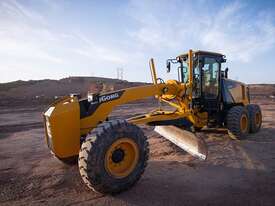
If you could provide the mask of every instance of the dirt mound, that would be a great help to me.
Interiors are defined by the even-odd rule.
[[[251,96],[256,97],[275,97],[275,84],[250,84],[249,87]]]
[[[47,79],[43,80],[17,81],[5,83],[0,84],[0,106],[4,107],[8,105],[13,106],[41,105],[50,103],[56,98],[60,96],[68,95],[72,93],[78,93],[84,96],[89,92],[93,93],[102,92],[106,92],[131,87],[143,85],[146,83],[136,82],[127,82],[129,81],[115,79],[98,77],[69,77],[58,80],[53,80]],[[275,84],[249,84],[250,93],[253,98],[258,97],[275,98]]]
[[[47,103],[60,96],[68,95],[72,93],[78,93],[84,96],[89,92],[95,93],[98,92],[104,92],[121,89],[129,87],[138,86],[145,83],[134,82],[130,82],[122,80],[106,78],[96,77],[70,77],[58,80],[50,80],[48,79],[42,80],[18,81],[0,84],[0,106],[11,105],[9,104],[16,105],[42,103]]]

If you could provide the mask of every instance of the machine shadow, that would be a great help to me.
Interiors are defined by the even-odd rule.
[[[274,183],[275,177],[273,173],[262,170],[256,170],[240,168],[234,168],[222,166],[208,165],[206,167],[202,165],[198,167],[194,166],[189,166],[183,163],[172,161],[150,161],[149,165],[142,179],[130,190],[115,196],[114,196],[128,205],[138,205],[142,206],[147,205],[271,205],[275,200],[275,196],[273,195],[275,191]]]
[[[208,134],[209,133],[223,134],[227,134],[227,130],[222,128],[203,128],[200,132]]]
[[[251,133],[244,139],[240,141],[246,141],[263,142],[268,141],[272,142],[275,141],[275,135],[274,137],[275,131],[275,126],[273,127],[262,127],[260,131],[256,133]],[[206,134],[223,135],[227,135],[228,133],[226,129],[218,128],[219,129],[213,128],[204,128],[197,134]],[[223,136],[220,136],[218,137],[223,138]],[[232,141],[234,141],[233,139]]]
[[[248,139],[247,137],[246,141],[259,142],[275,142],[275,127],[264,127],[257,133],[253,134],[249,134]]]

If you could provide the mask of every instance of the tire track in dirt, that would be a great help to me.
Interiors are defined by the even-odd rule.
[[[34,122],[32,123],[28,123],[16,124],[4,125],[0,125],[0,134],[7,133],[13,133],[23,131],[27,131],[33,129],[41,128],[43,127],[43,123],[41,122]],[[1,139],[1,135],[0,137]]]

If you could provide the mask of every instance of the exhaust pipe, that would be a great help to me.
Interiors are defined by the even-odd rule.
[[[199,137],[198,137],[193,133],[179,128],[174,126],[156,126],[154,130],[162,136],[173,143],[193,156],[197,157],[202,160],[206,160],[207,158],[208,151],[207,146],[203,139]]]

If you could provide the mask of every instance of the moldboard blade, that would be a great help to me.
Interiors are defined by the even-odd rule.
[[[154,130],[162,136],[176,145],[192,155],[202,160],[206,160],[208,151],[207,147],[203,139],[202,139],[198,137],[193,133],[179,128],[174,126],[156,126]]]

